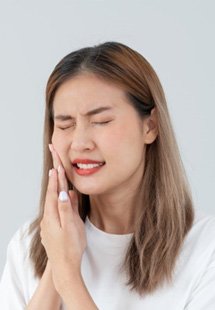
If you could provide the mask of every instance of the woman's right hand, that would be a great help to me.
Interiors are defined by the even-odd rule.
[[[26,310],[60,310],[61,308],[61,298],[55,288],[52,277],[52,272],[50,263],[47,260],[47,264],[38,286],[35,292],[26,308]]]

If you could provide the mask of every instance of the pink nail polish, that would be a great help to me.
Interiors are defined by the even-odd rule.
[[[52,144],[47,145],[49,146],[50,153],[51,152],[53,152],[53,148]]]

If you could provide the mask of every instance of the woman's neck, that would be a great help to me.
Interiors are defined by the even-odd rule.
[[[104,195],[90,196],[90,209],[89,218],[92,223],[98,228],[108,233],[117,234],[128,234],[134,232],[135,218],[137,214],[137,210],[141,207],[141,200],[139,195],[134,195],[127,193],[128,194],[123,193],[123,197],[119,195]]]

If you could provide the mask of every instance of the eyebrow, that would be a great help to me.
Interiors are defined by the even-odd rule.
[[[85,116],[90,116],[101,113],[105,111],[113,109],[111,106],[104,106],[102,107],[101,107],[91,110],[84,114],[81,115]],[[55,118],[53,119],[57,120],[61,120],[63,121],[75,119],[69,115],[66,115],[60,114],[53,117]]]

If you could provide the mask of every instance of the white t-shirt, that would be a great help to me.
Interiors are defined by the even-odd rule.
[[[164,310],[168,309],[181,310],[215,310],[215,216],[206,216],[197,210],[194,224],[185,239],[182,250],[177,261],[172,285],[164,285],[153,293],[144,297],[140,297],[137,293],[129,291],[129,287],[125,285],[126,278],[124,273],[120,271],[120,267],[132,234],[122,235],[110,234],[103,231],[94,226],[87,217],[85,224],[88,245],[83,255],[81,270],[84,281],[88,290],[97,306],[101,310]],[[9,243],[7,253],[7,259],[1,281],[0,309],[5,310],[23,310],[26,306],[34,293],[39,282],[39,279],[34,277],[33,266],[28,256],[31,237],[26,234],[30,221],[28,221],[18,230]]]

